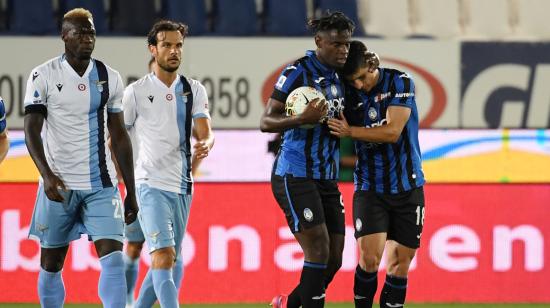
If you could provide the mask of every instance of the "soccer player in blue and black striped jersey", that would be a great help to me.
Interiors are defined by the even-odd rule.
[[[337,185],[339,154],[339,139],[331,135],[327,125],[319,122],[328,111],[328,117],[337,116],[343,108],[344,94],[344,84],[335,70],[344,66],[348,53],[349,44],[354,28],[353,22],[341,12],[334,12],[317,19],[309,20],[308,25],[315,35],[316,50],[310,50],[301,58],[283,70],[276,84],[261,121],[261,131],[266,132],[282,132],[282,143],[274,163],[271,182],[275,198],[284,212],[290,228],[303,250],[305,259],[299,284],[289,296],[277,296],[271,304],[275,307],[324,307],[325,289],[341,265],[345,229],[343,201]],[[285,112],[285,102],[290,92],[301,86],[311,86],[322,92],[326,99],[326,103],[316,99],[311,101],[301,115],[286,117]],[[316,124],[312,129],[300,128],[305,124]]]
[[[7,133],[7,124],[6,117],[7,117],[5,109],[4,103],[1,97],[0,98],[0,164],[6,156],[9,148],[9,141]]]
[[[347,84],[345,113],[341,115],[341,119],[329,119],[328,124],[333,135],[340,137],[350,136],[354,140],[358,158],[354,175],[355,190],[353,202],[353,214],[355,226],[355,234],[360,252],[360,260],[356,270],[354,283],[355,307],[371,307],[377,287],[377,275],[379,264],[386,245],[388,258],[386,279],[380,298],[380,307],[402,307],[405,301],[408,269],[419,245],[424,221],[424,199],[423,186],[425,182],[421,165],[421,156],[418,139],[418,113],[415,100],[415,89],[413,79],[407,73],[388,68],[379,68],[373,72],[368,71],[366,46],[357,40],[350,43],[349,55],[342,72]]]

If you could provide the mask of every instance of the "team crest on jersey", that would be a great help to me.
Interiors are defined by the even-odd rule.
[[[372,121],[376,120],[378,115],[377,111],[374,107],[370,107],[368,111],[368,115],[369,117]]]
[[[188,100],[187,97],[191,92],[189,91],[185,92],[183,92],[180,94],[182,97],[183,103],[187,103]]]
[[[166,100],[171,101],[172,101],[173,97],[173,95],[171,94],[167,94],[166,96]]]
[[[81,91],[85,91],[86,89],[86,85],[81,83],[79,84],[78,85],[78,89]]]
[[[331,84],[331,92],[333,96],[337,96],[338,92],[338,91],[337,87],[333,84],[332,86]]]
[[[103,92],[103,84],[107,82],[105,81],[95,81],[98,91],[101,93]]]
[[[310,222],[313,221],[313,213],[309,208],[305,208],[303,212],[303,215],[306,221]]]

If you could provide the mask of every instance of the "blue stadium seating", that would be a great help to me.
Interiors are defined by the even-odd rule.
[[[335,11],[339,11],[343,13],[347,16],[354,22],[356,27],[354,32],[354,36],[365,36],[365,32],[363,28],[362,24],[359,20],[358,15],[357,0],[317,0],[317,8],[322,15],[326,10]]]
[[[107,21],[107,17],[105,12],[104,1],[99,0],[62,0],[60,3],[61,16],[68,11],[72,9],[81,7],[87,9],[92,13],[97,34],[105,34],[108,30]]]
[[[57,19],[53,8],[52,1],[38,0],[8,0],[8,8],[9,30],[10,34],[41,35],[58,34]]]
[[[141,0],[137,1],[133,0],[111,0],[111,26],[112,34],[121,35],[125,35],[146,36],[154,22],[160,17],[157,13],[155,5],[155,0]]]
[[[307,8],[305,0],[264,0],[264,5],[263,7],[265,19],[265,33],[269,35],[282,36],[298,36],[307,35],[308,31],[306,25],[307,17]]]
[[[214,34],[224,36],[250,36],[258,34],[258,21],[256,9],[256,4],[255,0],[214,0],[214,10],[215,14],[214,21]]]
[[[204,0],[163,0],[163,14],[165,18],[185,23],[189,26],[189,35],[202,35],[208,32],[207,23],[208,19],[206,7]]]

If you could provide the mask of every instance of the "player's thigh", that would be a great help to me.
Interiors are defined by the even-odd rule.
[[[192,194],[179,194],[177,203],[172,204],[173,208],[174,218],[173,223],[174,229],[175,245],[176,257],[179,258],[181,253],[181,248],[183,240],[185,235],[190,213],[190,211],[192,200]]]
[[[85,228],[85,231],[94,242],[100,240],[112,240],[123,243],[124,226],[123,213],[123,205],[117,187],[107,187],[100,190],[90,191],[83,191],[83,209],[81,214],[82,222]]]
[[[44,191],[43,185],[41,183],[38,188],[37,195],[29,232],[29,236],[39,240],[42,248],[58,248],[66,246],[72,241],[80,238],[78,221],[80,220],[78,212],[78,197],[75,191],[69,190],[67,191],[59,190],[59,193],[64,197],[64,202],[57,202],[48,199]]]
[[[174,247],[176,243],[174,227],[174,221],[173,205],[179,203],[179,198],[177,193],[165,191],[151,187],[145,184],[141,184],[137,189],[140,208],[138,213],[138,217],[149,251],[152,252],[158,249],[169,247]]]
[[[321,197],[325,219],[328,231],[331,234],[336,234],[345,235],[345,213],[342,195],[335,180],[322,180],[317,182],[319,191]]]
[[[425,209],[423,188],[421,187],[394,197],[387,198],[388,206],[392,208],[390,215],[390,229],[388,233],[388,238],[410,248],[416,249],[420,247],[420,240],[423,228]]]
[[[353,218],[355,230],[354,234],[356,239],[368,235],[378,233],[387,233],[389,229],[389,212],[382,201],[380,195],[375,192],[359,190],[354,192],[353,203]]]
[[[293,233],[300,232],[325,223],[325,216],[321,197],[315,180],[303,178],[296,178],[290,175],[281,176],[273,175],[271,180],[273,193],[279,205],[285,214],[285,217],[290,228]]]

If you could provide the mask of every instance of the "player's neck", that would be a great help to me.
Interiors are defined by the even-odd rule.
[[[169,88],[177,77],[177,71],[171,72],[166,71],[160,68],[158,68],[154,70],[154,72],[155,76],[163,83]]]
[[[78,75],[82,77],[86,71],[89,65],[90,61],[90,59],[84,60],[79,59],[68,54],[66,54],[66,59],[69,64],[75,71]]]

